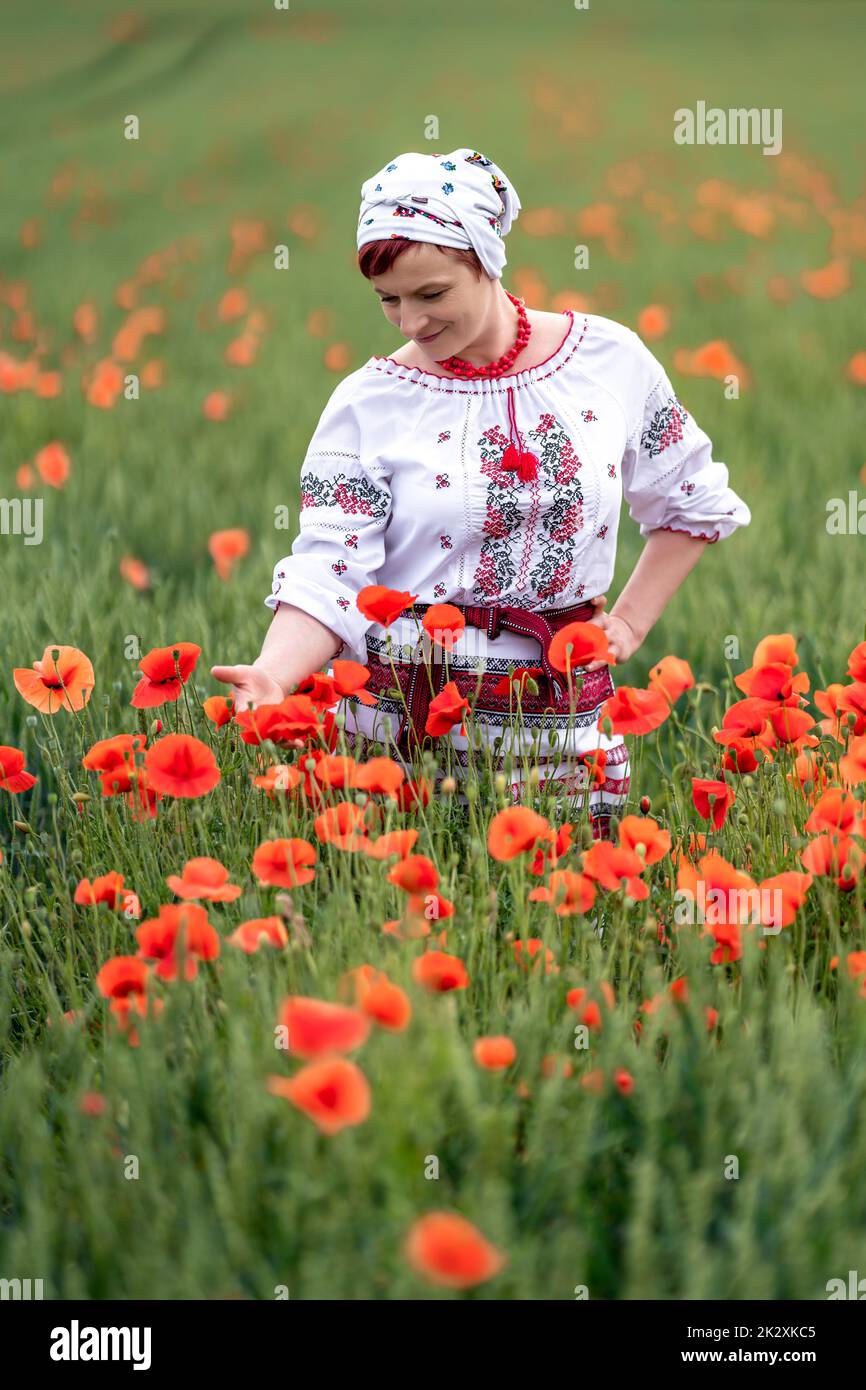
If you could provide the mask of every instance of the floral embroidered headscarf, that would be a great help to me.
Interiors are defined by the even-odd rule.
[[[482,154],[468,148],[460,148],[446,155],[411,152],[400,155],[363,183],[357,235],[357,250],[373,240],[400,237],[454,247],[473,248],[490,277],[500,279],[506,260],[503,241],[522,206],[519,197],[498,166]]]

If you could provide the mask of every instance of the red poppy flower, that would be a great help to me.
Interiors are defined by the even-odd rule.
[[[193,736],[184,734],[169,734],[157,740],[145,753],[145,767],[150,785],[157,792],[175,797],[194,798],[209,792],[219,783],[221,774],[213,754],[209,747]]]
[[[214,563],[217,574],[224,581],[228,580],[238,560],[248,553],[250,542],[249,534],[241,527],[213,532],[208,539],[208,551]]]
[[[671,707],[665,695],[658,690],[621,686],[604,702],[599,718],[598,727],[602,729],[605,719],[610,719],[613,734],[627,734],[642,735],[660,726],[669,716]]]
[[[530,901],[541,901],[549,903],[558,915],[564,916],[587,912],[595,900],[596,892],[594,884],[588,876],[569,870],[555,870],[551,874],[547,885],[532,890],[529,895]]]
[[[365,763],[358,766],[354,784],[356,789],[386,795],[392,798],[396,797],[405,781],[405,773],[402,767],[390,757],[369,758]]]
[[[624,888],[626,896],[636,901],[645,900],[649,894],[648,886],[640,877],[645,865],[637,853],[623,846],[615,846],[609,841],[601,840],[583,853],[583,872],[609,890],[614,892]]]
[[[405,892],[416,896],[432,892],[438,887],[439,877],[436,867],[426,855],[415,854],[407,856],[392,867],[386,877],[388,882],[392,883]]]
[[[332,844],[338,848],[348,852],[359,851],[367,834],[365,820],[365,808],[348,801],[341,801],[336,805],[328,808],[314,820],[313,826],[315,834],[321,842]]]
[[[234,715],[234,696],[213,695],[204,700],[202,708],[207,718],[218,728],[222,727],[231,721]]]
[[[425,726],[425,732],[435,737],[448,733],[456,724],[460,724],[460,733],[466,737],[465,727],[461,722],[470,709],[469,701],[460,694],[456,684],[453,680],[448,682],[438,694],[431,700]]]
[[[35,785],[37,778],[30,773],[24,770],[25,756],[22,751],[11,746],[0,745],[0,788],[12,794],[16,794],[28,790]]]
[[[417,1273],[432,1283],[446,1287],[461,1289],[471,1288],[494,1277],[504,1266],[506,1257],[482,1235],[474,1225],[461,1216],[446,1212],[432,1212],[415,1221],[408,1234],[405,1250],[407,1260]]]
[[[462,611],[453,605],[447,604],[432,604],[425,613],[422,622],[422,627],[433,643],[447,651],[453,650],[456,642],[465,630],[466,622]]]
[[[317,856],[315,848],[306,840],[298,838],[266,840],[255,850],[252,863],[252,872],[262,884],[290,888],[299,886],[313,881],[315,875],[311,866],[315,864]]]
[[[488,826],[487,845],[491,857],[501,862],[509,861],[534,848],[537,841],[546,839],[552,829],[545,818],[526,807],[517,806],[506,808],[493,816]]]
[[[249,954],[256,953],[262,945],[268,945],[279,949],[288,945],[288,934],[282,919],[276,916],[264,918],[251,919],[241,923],[227,939],[230,944]]]
[[[320,731],[319,712],[308,695],[291,694],[278,703],[265,703],[238,713],[235,720],[242,731],[241,737],[245,743],[259,744],[267,739],[277,744],[317,738]]]
[[[442,993],[465,988],[469,985],[469,978],[463,962],[458,958],[438,950],[431,950],[416,958],[412,966],[412,974],[413,980],[427,990],[434,993]]]
[[[710,779],[692,778],[692,795],[693,803],[699,815],[706,819],[711,819],[716,830],[720,829],[726,818],[728,810],[735,800],[735,791],[726,782]]]
[[[549,646],[548,659],[551,665],[560,672],[567,673],[595,661],[610,661],[608,641],[605,632],[598,624],[577,621],[568,624],[557,631],[554,635]]]
[[[411,1018],[412,1010],[410,1001],[404,990],[383,976],[360,990],[359,1006],[363,1013],[380,1027],[393,1032],[400,1032],[405,1030]]]
[[[107,960],[96,975],[96,986],[105,997],[114,999],[123,998],[131,994],[143,994],[146,990],[150,972],[148,966],[138,956],[120,955]]]
[[[138,663],[142,676],[135,688],[130,703],[135,708],[150,708],[178,699],[182,689],[196,665],[201,649],[197,644],[186,642],[178,642],[169,647],[153,649]]]
[[[177,896],[186,899],[203,899],[219,902],[234,901],[243,892],[240,886],[228,883],[229,871],[216,859],[207,856],[190,859],[185,864],[181,876],[169,875],[166,880],[168,885]]]
[[[137,916],[135,909],[138,904],[137,894],[123,888],[124,876],[118,872],[112,871],[105,875],[95,878],[92,883],[87,878],[82,878],[77,885],[74,896],[74,903],[82,905],[94,905],[105,903],[112,909],[123,911],[127,916]]]
[[[364,617],[387,628],[409,607],[417,601],[419,595],[413,595],[407,591],[399,591],[380,585],[370,585],[361,589],[357,596],[357,607]]]
[[[353,1050],[366,1041],[371,1028],[370,1020],[356,1008],[304,996],[290,996],[281,1003],[277,1018],[278,1024],[286,1030],[288,1053],[308,1060]]]
[[[344,659],[334,659],[331,663],[333,674],[333,683],[340,698],[352,697],[367,705],[375,705],[378,698],[364,688],[371,675],[368,667],[355,661]]]
[[[212,960],[220,955],[220,943],[218,935],[208,920],[205,909],[192,903],[176,905],[161,905],[157,918],[148,919],[139,926],[136,932],[140,957],[156,960],[155,974],[167,981],[178,978],[179,956],[183,955],[185,979],[192,979],[197,972],[197,960]]]
[[[663,694],[670,704],[675,703],[686,690],[695,686],[695,679],[688,662],[672,655],[663,658],[649,673],[648,687]]]
[[[26,701],[42,713],[54,715],[62,708],[73,711],[81,710],[88,702],[95,684],[92,664],[82,651],[70,646],[54,644],[45,647],[42,658],[33,663],[33,668],[14,668],[13,675],[15,686]]]
[[[331,1136],[348,1126],[360,1125],[368,1118],[371,1108],[371,1095],[369,1085],[363,1073],[355,1064],[342,1057],[336,1057],[310,1063],[290,1078],[270,1076],[267,1082],[268,1090],[273,1094],[285,1098],[314,1122],[322,1133]]]
[[[860,828],[863,823],[863,805],[849,792],[838,788],[832,787],[821,795],[805,824],[805,829],[809,832],[827,831],[834,834],[848,835],[861,833]]]
[[[846,753],[839,760],[840,773],[847,784],[854,785],[866,781],[866,735],[850,739]]]
[[[503,1035],[478,1038],[473,1045],[473,1055],[476,1062],[480,1067],[486,1070],[504,1070],[511,1066],[516,1059],[517,1051],[515,1044],[509,1037]]]
[[[643,862],[648,865],[657,862],[671,851],[671,837],[669,832],[661,829],[655,819],[630,815],[623,818],[619,826],[618,836],[620,845],[637,853],[642,853]]]

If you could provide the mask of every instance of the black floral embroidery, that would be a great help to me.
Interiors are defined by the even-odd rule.
[[[650,423],[644,430],[641,437],[641,446],[651,458],[660,454],[673,444],[681,442],[683,435],[683,425],[688,418],[688,414],[674,395],[668,399],[663,406],[656,410]]]
[[[342,473],[326,477],[310,471],[300,475],[301,511],[321,507],[336,507],[348,515],[363,515],[375,519],[383,519],[388,515],[389,501],[387,493],[377,488],[366,478],[350,477]]]

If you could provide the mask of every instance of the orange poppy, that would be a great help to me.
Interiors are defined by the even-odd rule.
[[[315,848],[306,840],[298,838],[282,838],[262,842],[253,855],[252,872],[262,884],[289,888],[299,886],[313,881],[315,874],[311,866],[315,864],[317,856]]]
[[[811,832],[829,831],[834,834],[858,834],[863,823],[863,805],[850,792],[837,788],[829,788],[818,800],[805,824],[806,831]]]
[[[597,624],[585,622],[571,622],[557,631],[550,642],[548,657],[550,664],[557,670],[566,674],[593,661],[610,661],[610,657],[607,637],[603,629]]]
[[[0,745],[0,788],[12,794],[16,794],[28,790],[35,785],[37,778],[30,773],[24,770],[25,754],[20,750],[11,746]]]
[[[361,589],[357,596],[357,607],[364,617],[387,628],[409,607],[417,601],[419,595],[413,595],[407,591],[399,591],[380,585],[370,585]]]
[[[157,740],[145,753],[145,768],[150,786],[159,793],[176,797],[193,798],[206,794],[219,783],[221,775],[213,754],[209,747],[193,736],[184,734],[169,734]]]
[[[813,875],[833,877],[841,891],[849,892],[855,887],[866,859],[864,852],[853,839],[845,835],[838,836],[828,833],[822,833],[809,842],[800,855],[801,862],[806,870]]]
[[[688,662],[673,655],[665,657],[650,670],[648,688],[662,693],[671,705],[675,703],[686,690],[695,686],[695,679]]]
[[[221,728],[231,721],[234,715],[234,696],[213,695],[205,699],[202,706],[205,715],[217,728]]]
[[[432,604],[423,616],[422,625],[432,642],[447,651],[453,650],[455,643],[465,630],[465,618],[460,609],[452,604]]]
[[[405,781],[405,771],[391,757],[378,757],[369,759],[357,768],[354,785],[356,789],[387,795],[392,798],[396,796]]]
[[[576,1012],[580,1023],[590,1030],[596,1029],[601,1030],[603,1025],[602,1000],[608,1011],[615,1008],[615,995],[612,987],[607,981],[601,980],[593,992],[584,987],[574,988],[568,991],[565,1001],[568,1007]]]
[[[439,950],[431,950],[417,957],[412,964],[412,973],[413,981],[432,993],[443,993],[468,987],[469,979],[463,962],[458,958]]]
[[[53,715],[61,708],[77,712],[87,704],[95,684],[92,664],[82,651],[74,647],[53,644],[46,647],[41,660],[34,661],[32,670],[28,668],[13,668],[13,678],[16,688],[26,701],[42,713]]]
[[[151,587],[151,574],[148,566],[138,559],[130,555],[124,555],[119,562],[119,573],[123,579],[139,592],[144,592]]]
[[[640,311],[637,318],[637,330],[640,336],[649,341],[662,337],[670,329],[670,313],[664,305],[650,304]]]
[[[55,488],[59,489],[63,487],[69,478],[71,466],[69,456],[64,446],[57,441],[53,441],[37,452],[34,461],[37,470],[43,482]]]
[[[290,694],[278,703],[264,703],[236,714],[236,722],[242,731],[241,737],[244,742],[258,745],[267,739],[275,743],[291,743],[297,740],[311,739],[317,737],[320,731],[319,713],[309,696],[302,694]]]
[[[134,708],[150,708],[178,699],[182,689],[195,667],[202,650],[196,643],[179,642],[170,646],[152,649],[138,662],[142,676],[135,688],[130,703]]]
[[[642,735],[660,726],[669,716],[671,707],[667,697],[659,689],[644,689],[626,686],[620,686],[612,697],[608,698],[602,707],[597,727],[602,728],[606,719],[610,720],[613,734],[629,734]]]
[[[332,1136],[347,1126],[361,1125],[368,1117],[371,1109],[371,1093],[366,1077],[355,1064],[340,1056],[309,1063],[292,1077],[270,1076],[266,1084],[270,1093],[286,1099],[310,1118],[324,1135]]]
[[[96,986],[105,997],[114,999],[123,998],[131,994],[143,994],[146,990],[150,973],[149,967],[138,956],[120,955],[111,958],[105,962],[96,975]]]
[[[356,1008],[304,996],[289,996],[281,1004],[277,1018],[278,1024],[287,1031],[287,1051],[291,1054],[308,1060],[351,1051],[366,1041],[371,1027],[369,1019]]]
[[[277,792],[286,793],[296,789],[302,781],[302,774],[296,767],[286,764],[272,764],[263,775],[252,775],[253,784],[265,790],[269,796],[273,797]]]
[[[640,877],[645,865],[637,853],[626,847],[613,845],[610,841],[600,840],[583,853],[583,872],[609,890],[615,892],[623,888],[626,896],[635,901],[645,900],[649,894],[649,888]]]
[[[456,724],[460,724],[460,733],[466,737],[466,730],[462,720],[470,709],[469,701],[461,695],[454,680],[448,682],[438,694],[430,701],[429,710],[425,724],[425,732],[435,737],[448,733]]]
[[[404,859],[409,856],[418,839],[419,832],[415,829],[408,829],[388,832],[379,836],[374,840],[366,839],[362,842],[361,849],[372,858],[383,860],[395,854]]]
[[[503,1035],[478,1038],[473,1045],[473,1055],[476,1062],[480,1067],[486,1070],[504,1070],[511,1066],[516,1059],[517,1051],[515,1044],[509,1037]]]
[[[238,560],[249,552],[250,540],[248,532],[240,527],[213,532],[208,539],[208,551],[213,560],[218,576],[223,580],[228,580]]]
[[[839,768],[842,776],[847,784],[852,785],[866,781],[866,735],[858,737],[851,738],[848,744],[846,753],[839,759]]]
[[[627,1096],[632,1093],[635,1084],[633,1076],[629,1073],[627,1069],[620,1067],[615,1070],[613,1074],[614,1083],[620,1093]]]
[[[169,875],[166,880],[167,884],[176,895],[184,899],[202,899],[219,902],[234,901],[242,892],[241,886],[228,884],[229,872],[217,859],[205,856],[190,859],[185,863],[181,876]]]
[[[411,895],[423,895],[434,891],[438,887],[439,877],[436,867],[426,855],[416,854],[406,857],[393,866],[386,876],[388,881]]]
[[[805,900],[807,892],[813,881],[812,874],[793,871],[786,871],[761,881],[760,886],[760,912],[761,922],[765,927],[779,929],[791,925]]]
[[[461,1289],[471,1288],[492,1278],[503,1268],[507,1258],[482,1235],[474,1225],[461,1216],[446,1212],[432,1212],[414,1221],[405,1244],[406,1258],[415,1271],[430,1282],[446,1287]]]
[[[202,412],[205,418],[213,422],[220,422],[227,419],[232,405],[231,397],[226,392],[217,390],[210,393],[206,396],[202,404]]]
[[[645,864],[651,864],[657,862],[670,852],[671,844],[670,833],[660,828],[653,818],[629,815],[622,819],[619,826],[618,836],[620,845],[639,854],[643,851],[642,857]]]
[[[95,905],[105,902],[110,908],[122,911],[129,916],[140,915],[134,910],[138,905],[137,895],[123,887],[125,877],[118,872],[113,871],[105,875],[96,877],[93,882],[83,877],[79,882],[76,888],[73,901],[80,905]]]
[[[156,960],[155,972],[161,979],[172,980],[177,978],[181,954],[183,958],[185,979],[191,980],[197,972],[197,961],[216,959],[220,953],[220,940],[215,930],[208,920],[205,909],[192,903],[176,905],[161,905],[158,916],[142,923],[136,930],[136,938],[139,944],[139,956]]]
[[[526,807],[507,807],[494,815],[488,826],[487,846],[490,856],[500,862],[509,861],[534,848],[537,841],[546,838],[552,829],[545,818]]]
[[[855,682],[866,682],[866,640],[856,646],[850,653],[848,661],[847,672]]]
[[[332,844],[338,848],[348,852],[359,851],[367,834],[365,822],[365,808],[348,801],[341,801],[336,805],[328,808],[314,820],[313,826],[315,834],[321,842]]]
[[[410,780],[401,785],[396,794],[396,807],[401,811],[414,811],[424,808],[429,805],[433,789],[429,779],[423,778],[416,780]]]
[[[408,1026],[412,1013],[410,1001],[404,990],[383,976],[369,984],[360,991],[359,1006],[363,1013],[380,1027],[393,1032],[402,1032]]]
[[[532,890],[529,895],[529,900],[546,902],[550,904],[558,915],[563,916],[588,912],[595,900],[596,892],[594,884],[588,876],[569,870],[556,870],[551,873],[548,884]]]
[[[257,952],[263,944],[281,948],[287,946],[289,940],[287,931],[282,919],[276,916],[262,918],[250,919],[241,923],[227,939],[230,944],[249,954]]]

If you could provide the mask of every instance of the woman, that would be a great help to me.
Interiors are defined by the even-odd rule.
[[[593,621],[604,629],[616,665],[632,656],[706,547],[751,520],[748,508],[728,486],[727,467],[713,459],[711,441],[679,403],[662,366],[631,330],[597,315],[529,310],[501,284],[505,238],[522,204],[500,168],[476,151],[461,148],[447,155],[404,153],[363,184],[357,235],[360,270],[370,281],[389,322],[409,341],[390,357],[372,357],[337,386],[323,412],[302,466],[300,532],[289,555],[277,563],[268,605],[276,611],[259,656],[251,666],[215,666],[211,674],[232,685],[237,708],[279,700],[337,656],[367,664],[376,705],[345,699],[347,744],[361,757],[368,735],[402,758],[423,735],[431,701],[450,680],[473,706],[474,737],[501,758],[510,751],[513,795],[520,796],[530,766],[542,787],[587,797],[594,835],[604,835],[628,793],[628,758],[623,739],[598,730],[600,705],[614,692],[608,664],[594,662],[574,673],[579,690],[570,692],[546,656],[553,632],[570,621]],[[612,611],[605,611],[623,494],[648,543]],[[468,625],[447,658],[418,627],[430,604],[461,607]],[[408,592],[415,606],[385,628],[358,609],[357,593],[371,584]],[[474,755],[459,723],[433,743],[451,743],[461,769]],[[419,656],[434,660],[431,679]]]

